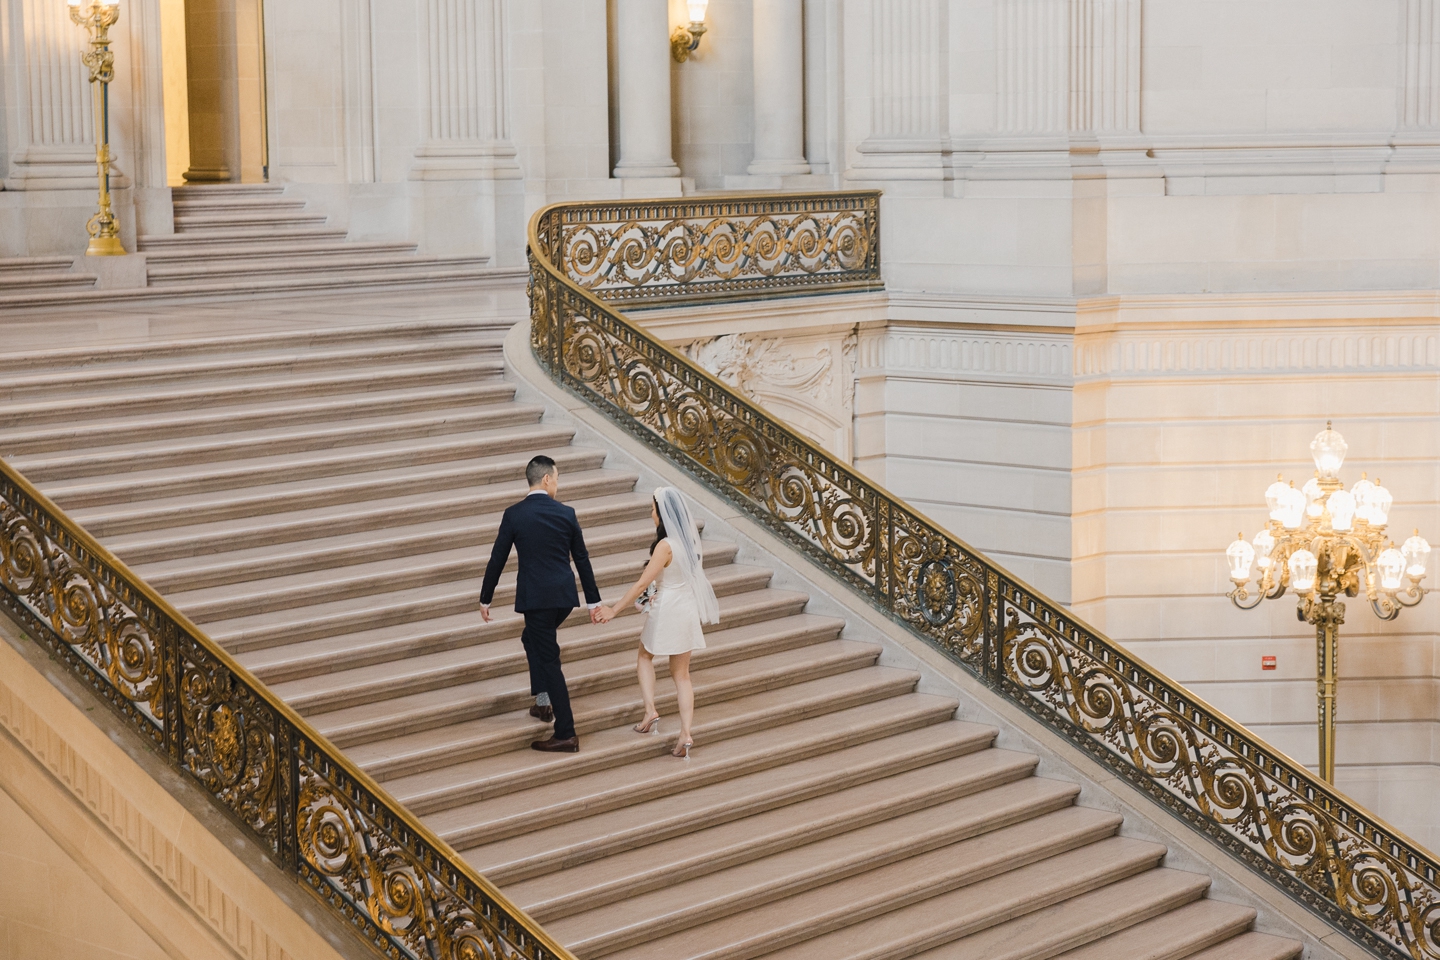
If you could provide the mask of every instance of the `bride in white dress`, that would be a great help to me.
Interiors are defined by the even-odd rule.
[[[639,579],[614,606],[601,606],[600,621],[612,620],[616,608],[622,609],[641,598],[652,583],[657,585],[645,608],[649,614],[642,629],[636,670],[645,706],[644,720],[633,728],[638,733],[658,732],[659,715],[655,705],[655,656],[666,656],[677,691],[681,729],[673,755],[687,758],[693,742],[691,731],[695,700],[689,670],[690,652],[705,648],[702,624],[719,622],[718,602],[703,568],[703,557],[697,526],[681,493],[673,487],[657,488],[652,505],[652,518],[656,524],[656,539],[651,548],[651,558]]]

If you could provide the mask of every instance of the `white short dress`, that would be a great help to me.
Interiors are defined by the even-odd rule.
[[[688,653],[706,647],[696,598],[690,582],[680,571],[680,565],[673,560],[663,569],[642,630],[641,643],[651,655],[664,656]]]

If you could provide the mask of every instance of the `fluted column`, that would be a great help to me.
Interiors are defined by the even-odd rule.
[[[0,53],[0,67],[5,71],[4,90],[9,167],[4,185],[7,190],[61,189],[95,189],[94,125],[87,71],[80,61],[84,32],[70,21],[66,4],[52,0],[10,0],[0,4],[0,13],[7,15],[8,24],[0,24],[0,37],[7,41]]]
[[[748,174],[769,176],[806,174],[811,171],[804,155],[804,46],[802,0],[755,0],[753,10],[754,142],[754,159],[747,169]]]
[[[240,179],[240,121],[235,0],[185,0],[187,91],[189,108],[190,168],[182,175],[189,182],[225,182]]]
[[[427,0],[428,65],[428,119],[427,140],[417,151],[411,177],[422,180],[473,180],[518,179],[521,175],[516,148],[511,141],[505,57],[505,13],[503,0]]]
[[[947,180],[952,178],[948,122],[947,5],[943,0],[873,0],[871,7],[871,111],[870,134],[858,147],[859,156],[853,176],[862,179],[920,180]]]
[[[1435,0],[1405,0],[1403,12],[1403,74],[1401,127],[1408,130],[1432,130],[1440,126],[1440,11]]]
[[[616,178],[653,178],[678,177],[681,173],[672,155],[670,55],[667,0],[616,0],[616,14],[619,108],[619,159],[613,172]]]

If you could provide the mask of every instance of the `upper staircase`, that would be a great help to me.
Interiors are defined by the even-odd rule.
[[[311,208],[306,200],[288,195],[282,184],[207,184],[172,187],[174,234],[139,235],[136,252],[144,254],[144,287],[101,289],[86,257],[0,258],[0,307],[25,307],[121,298],[235,295],[271,291],[293,292],[367,287],[376,288],[470,282],[496,273],[489,256],[422,256],[413,242],[350,241],[345,228],[331,225],[328,216]]]
[[[582,445],[539,404],[517,402],[500,346],[513,315],[349,326],[320,323],[297,331],[0,354],[0,454],[285,700],[580,959],[851,960],[910,957],[979,960],[1284,960],[1300,956],[1301,943],[1252,931],[1254,909],[1209,898],[1210,877],[1165,867],[1165,846],[1126,835],[1120,815],[1076,803],[1079,785],[1036,775],[1037,756],[995,747],[996,729],[956,719],[956,698],[917,691],[918,672],[880,664],[880,645],[847,639],[844,620],[807,612],[807,594],[773,587],[767,567],[737,561],[737,546],[709,532],[705,560],[723,612],[694,661],[696,747],[689,761],[672,759],[675,704],[661,665],[662,736],[633,734],[642,709],[633,671],[640,623],[631,610],[599,627],[578,610],[559,634],[582,746],[579,755],[540,755],[527,747],[548,729],[526,715],[531,701],[513,599],[514,558],[497,593],[494,623],[478,619],[480,575],[503,508],[524,494],[523,467],[538,452],[558,460],[561,497],[577,509],[604,595],[616,598],[647,561],[650,493],[600,445]],[[279,269],[264,238],[293,233],[296,271],[320,266],[338,239],[271,190],[203,187],[177,202],[177,237],[145,248],[174,281]]]

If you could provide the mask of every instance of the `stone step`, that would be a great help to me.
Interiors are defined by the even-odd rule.
[[[220,438],[152,442],[100,447],[79,454],[7,457],[12,464],[33,480],[69,479],[112,475],[133,470],[223,462],[284,453],[301,453],[386,442],[447,437],[527,423],[538,423],[543,408],[522,404],[497,404],[471,412],[419,413],[369,418],[363,421],[300,425],[264,430],[245,430]]]
[[[508,885],[506,891],[542,924],[649,895],[634,913],[661,915],[668,908],[653,901],[675,899],[660,891],[713,885],[714,874],[727,870],[723,883],[735,890],[765,877],[788,877],[790,892],[850,873],[858,865],[869,868],[1072,806],[1080,789],[1074,784],[1034,777],[1029,757],[991,749],[817,797],[537,877]],[[1077,815],[1113,832],[1121,822],[1118,815],[1083,808]],[[1004,767],[974,762],[991,755],[1015,761]],[[967,775],[966,764],[979,767],[985,776]]]
[[[493,378],[493,364],[478,365],[461,363],[401,364],[334,376],[316,377],[277,377],[243,381],[217,387],[160,389],[131,395],[82,397],[7,404],[0,408],[0,435],[19,425],[36,426],[55,422],[86,423],[100,416],[119,417],[234,408],[261,402],[274,403],[302,398],[363,397],[389,390],[464,385],[493,397],[513,399],[514,388]]]
[[[216,336],[204,335],[139,344],[121,343],[61,348],[0,355],[0,371],[36,369],[92,368],[112,364],[164,364],[177,359],[242,354],[259,355],[262,359],[281,352],[297,353],[369,343],[386,343],[393,349],[419,346],[427,342],[474,336],[480,344],[493,348],[499,346],[514,320],[503,317],[479,317],[455,320],[425,320],[354,325],[340,324],[317,329],[284,330]],[[197,368],[199,374],[189,386],[193,390],[208,386],[210,370]],[[343,371],[325,371],[332,376]]]
[[[49,370],[35,369],[7,376],[0,383],[0,402],[53,397],[72,399],[79,395],[94,396],[103,392],[142,390],[199,382],[249,381],[283,375],[294,377],[324,371],[329,372],[405,362],[426,363],[454,362],[460,357],[486,362],[488,372],[499,374],[502,369],[493,342],[446,342],[438,340],[413,344],[364,344],[338,345],[331,349],[303,352],[273,351],[262,354],[221,355],[204,358],[169,358],[156,362],[127,362]]]
[[[64,290],[87,289],[94,289],[98,280],[95,276],[82,273],[52,271],[48,272],[30,272],[0,273],[0,295],[41,294]]]
[[[1256,916],[1254,909],[1205,898],[1141,922],[1077,948],[1060,954],[1060,960],[1111,960],[1120,956],[1137,960],[1183,960],[1215,945],[1239,939],[1248,931]],[[1276,960],[1292,956],[1291,952],[1277,956]]]
[[[279,683],[333,672],[429,656],[437,652],[501,641],[518,641],[523,625],[523,617],[496,606],[491,623],[481,623],[472,610],[277,647],[255,649],[238,655],[240,662],[266,683]],[[593,651],[636,647],[641,629],[639,617],[626,610],[611,623],[597,627],[590,622],[586,611],[580,609],[560,628],[558,640],[566,661]],[[771,589],[719,597],[720,623],[703,625],[706,632],[764,621],[782,621],[801,614],[808,599],[804,593]],[[503,654],[513,670],[525,663],[523,651],[516,645]]]
[[[452,488],[443,478],[453,477],[453,486],[464,486],[472,476],[477,485],[490,481],[507,482],[523,476],[525,465],[536,452],[551,455],[566,471],[598,468],[607,456],[603,450],[562,446],[573,438],[572,428],[542,425],[538,428],[531,426],[493,430],[467,437],[362,445],[335,453],[324,451],[253,458],[240,464],[202,464],[179,468],[137,471],[111,478],[86,478],[49,485],[57,502],[80,513],[82,508],[233,491],[268,486],[282,488],[323,478],[336,503],[402,493],[429,477],[437,490]],[[168,557],[190,555],[188,546],[164,535],[127,540],[122,549],[139,562],[151,562]],[[415,474],[406,473],[406,464],[415,465]]]
[[[1248,932],[1192,955],[1186,960],[1298,960],[1302,955],[1303,948],[1300,943],[1279,937],[1255,932]]]
[[[216,551],[150,564],[130,564],[156,589],[179,592],[236,585],[263,579],[341,569],[379,561],[393,562],[434,553],[449,553],[466,548],[483,560],[499,526],[498,517],[490,521],[440,520],[356,532],[277,545],[266,544],[241,550],[224,550],[228,543],[222,538],[217,539]],[[585,539],[592,559],[630,551],[651,541],[655,527],[646,520],[605,525]],[[715,556],[727,556],[734,553],[733,545],[723,544],[715,546]],[[623,474],[613,485],[628,489],[636,478]],[[513,570],[519,562],[513,551],[507,569]]]
[[[113,415],[112,411],[96,410],[81,423],[5,430],[2,441],[8,456],[107,448],[125,444],[191,437],[215,437],[284,425],[323,423],[339,419],[362,420],[386,415],[513,404],[514,387],[498,381],[490,383],[393,388],[330,398],[307,397],[297,400],[251,402],[217,410],[202,407],[176,412]]]
[[[1030,777],[1038,760],[1033,756],[990,747],[984,732],[965,724],[935,722],[901,736],[866,740],[777,767],[685,790],[683,806],[667,795],[537,829],[461,851],[468,863],[504,885],[552,875],[554,871],[578,871],[604,858],[638,859],[650,869],[664,869],[668,861],[647,855],[649,846],[719,828],[771,816],[805,835],[868,820],[868,810],[877,808],[888,817]],[[711,735],[761,729],[805,712],[804,702],[827,702],[841,688],[852,698],[848,674],[731,700],[704,710],[703,724]],[[756,820],[756,837],[762,843],[779,843],[785,834],[767,835],[764,820]],[[573,876],[578,886],[612,874],[602,868]],[[617,745],[626,739],[624,728],[609,736]],[[669,746],[670,736],[644,738]],[[798,815],[815,811],[814,823]],[[540,884],[533,891],[554,889]]]
[[[477,522],[484,524],[488,514],[492,530],[497,527],[502,510],[519,498],[506,491],[447,492],[442,496],[422,489],[373,501],[325,503],[325,487],[319,487],[316,498],[322,505],[296,504],[299,508],[283,514],[255,515],[248,500],[214,504],[211,509],[141,505],[133,510],[112,514],[109,519],[94,518],[96,527],[104,525],[118,555],[138,561],[141,556],[149,563],[300,543],[408,527],[443,520],[460,521],[478,513]],[[585,484],[597,494],[577,504],[581,522],[592,525],[635,521],[649,515],[647,499],[628,491],[634,477],[618,472],[600,471],[586,477]],[[164,526],[167,518],[186,517],[197,522],[183,526]],[[476,563],[483,565],[485,556],[475,556]]]
[[[1067,810],[993,831],[791,895],[755,904],[747,910],[697,925],[686,921],[695,914],[682,911],[646,925],[643,941],[599,917],[570,917],[547,929],[583,957],[614,956],[631,960],[764,956],[796,960],[821,957],[854,960],[904,957],[974,934],[1069,899],[1145,874],[1158,890],[1158,865],[1166,850],[1162,845],[1097,833],[1113,833],[1114,823]]]
[[[305,209],[306,201],[272,194],[192,194],[173,198],[173,210],[176,217],[207,213],[223,214],[232,213],[255,213],[298,211]]]
[[[395,690],[381,691],[385,697],[312,715],[315,727],[338,744],[353,745],[502,712],[528,702],[528,678],[522,687],[508,680],[460,682],[458,677],[439,678],[432,689],[411,696]],[[770,571],[731,564],[714,569],[710,579],[718,594],[742,593],[762,588]],[[592,665],[603,673],[588,674],[588,689],[607,689],[618,680],[633,681],[631,667],[620,660],[596,661]],[[830,669],[870,655],[859,646],[836,647],[822,667],[806,663],[805,668]],[[635,579],[631,576],[614,576],[631,571],[603,566],[597,570],[597,580],[613,579],[616,586]],[[475,589],[468,594],[474,606],[480,581],[468,581]],[[341,698],[337,695],[321,699],[322,708]],[[581,689],[578,679],[571,682],[572,691]]]
[[[477,648],[448,651],[422,658],[413,658],[400,665],[381,664],[276,685],[296,710],[307,714],[332,713],[365,706],[366,711],[352,711],[357,718],[375,714],[370,705],[385,702],[384,710],[423,706],[432,699],[426,695],[449,688],[465,688],[457,697],[467,702],[493,700],[496,713],[510,710],[512,702],[528,709],[528,674],[523,656],[515,656],[517,645],[513,637]],[[716,666],[747,657],[781,652],[838,639],[844,622],[814,616],[710,631],[706,647],[691,657],[696,665]],[[569,672],[573,691],[598,691],[634,679],[636,643],[621,635],[610,634],[617,642],[577,650],[572,645]],[[452,700],[448,693],[435,700]],[[668,669],[661,668],[660,675],[668,675]]]
[[[275,261],[281,258],[320,262],[333,255],[369,255],[396,256],[416,253],[418,244],[405,242],[358,241],[330,242],[320,239],[295,242],[288,231],[273,243],[263,245],[246,240],[229,247],[216,243],[173,249],[162,247],[147,251],[147,267],[154,267],[198,263],[223,262],[227,263],[244,262]]]
[[[329,218],[323,213],[278,210],[274,211],[230,213],[175,213],[174,222],[176,234],[191,232],[233,232],[239,234],[261,230],[270,231],[282,231],[290,227],[311,228],[323,226]]]
[[[201,621],[208,634],[236,654],[268,647],[336,636],[340,634],[465,613],[478,617],[478,598],[484,559],[471,555],[471,570],[454,569],[455,580],[412,587],[407,579],[405,589],[392,589],[348,599],[327,600],[302,608],[286,608],[264,612],[250,612],[224,620]],[[634,580],[644,566],[642,557],[621,555],[618,560],[596,565],[595,573],[602,590],[614,595]],[[711,580],[716,592],[740,592],[768,582],[770,572],[764,568],[735,566],[717,570]],[[494,598],[496,607],[508,606],[514,598],[514,574],[502,578]]]
[[[1210,884],[1207,876],[1160,868],[1069,899],[920,954],[925,960],[1024,960],[1031,957],[1052,955],[1055,950],[1091,941],[1158,916],[1168,917],[1198,903]],[[895,955],[891,953],[871,953],[872,956]]]
[[[842,699],[820,714],[799,717],[786,724],[786,737],[776,737],[772,730],[744,730],[726,739],[706,739],[687,762],[669,755],[675,737],[656,737],[639,747],[627,746],[623,754],[603,751],[607,738],[594,735],[598,748],[564,759],[581,762],[568,764],[554,757],[532,760],[517,749],[492,759],[469,781],[459,781],[452,770],[433,771],[442,784],[423,794],[400,789],[394,794],[423,817],[453,848],[462,849],[488,844],[561,823],[764,770],[775,770],[799,761],[830,754],[861,743],[912,734],[926,727],[957,724],[968,729],[970,749],[981,749],[992,741],[994,730],[951,720],[954,704],[942,698],[902,692],[901,682],[916,675],[875,667],[897,683],[888,688],[856,687],[883,697],[854,705]],[[626,723],[615,731],[631,744],[637,739]],[[577,711],[577,727],[583,743],[594,731],[581,725]],[[737,701],[746,693],[737,688],[724,700]],[[564,780],[565,790],[555,790],[552,784]],[[693,734],[701,737],[698,719]],[[395,787],[414,787],[413,781]]]
[[[180,266],[147,268],[148,283],[153,286],[162,286],[239,278],[273,278],[306,273],[343,276],[355,272],[432,272],[438,270],[458,271],[484,269],[491,263],[488,257],[452,257],[448,258],[354,253],[350,254],[329,254],[323,257],[291,257],[274,260],[247,260],[235,262],[216,259]]]
[[[279,196],[285,193],[285,186],[281,184],[257,183],[218,183],[192,184],[188,183],[172,188],[172,197],[177,200],[201,197],[266,196]]]
[[[188,230],[183,233],[141,236],[137,238],[137,249],[143,252],[176,250],[194,251],[206,249],[245,247],[266,250],[278,239],[290,245],[304,241],[327,244],[345,240],[348,230],[341,228],[316,227],[304,229],[288,229],[279,235],[267,232],[255,232],[248,234],[239,231],[199,230]]]
[[[75,257],[54,256],[56,257],[20,257],[0,258],[0,284],[13,275],[19,274],[55,272],[73,269],[75,262]]]

